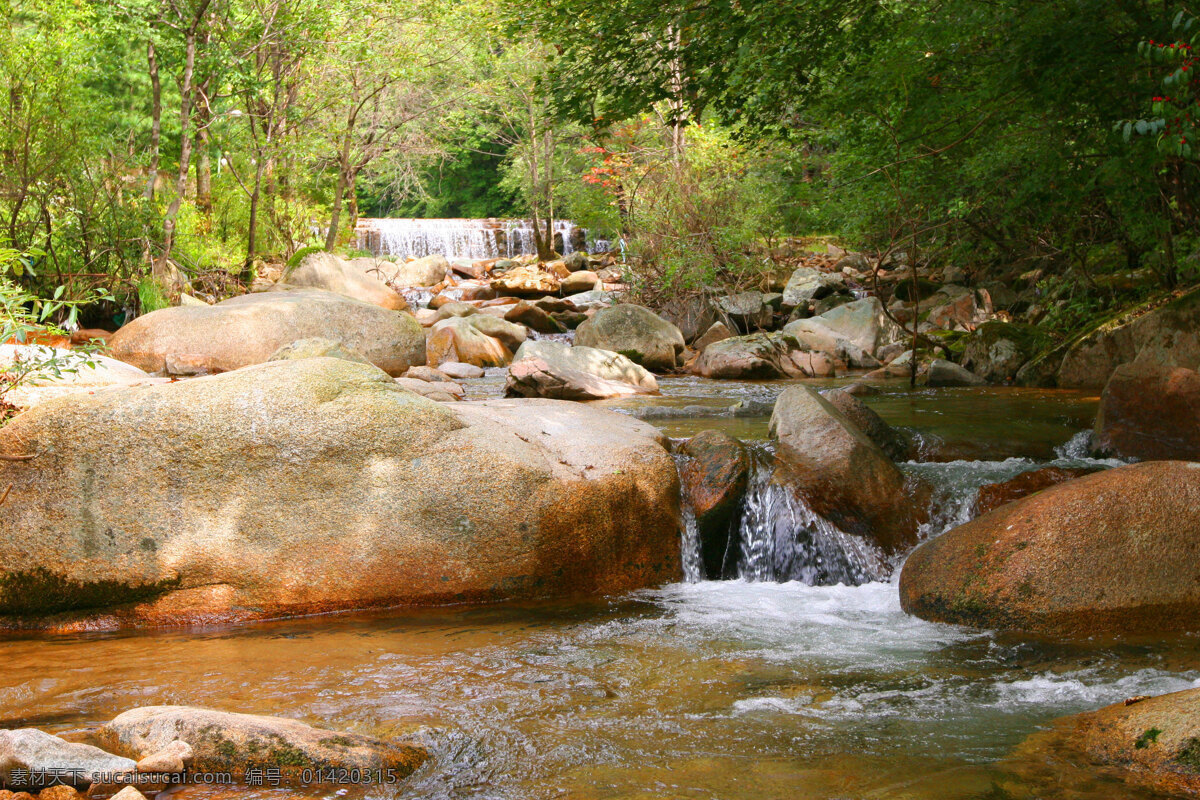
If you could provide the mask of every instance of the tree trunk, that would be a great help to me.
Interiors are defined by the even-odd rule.
[[[250,200],[248,228],[246,268],[248,272],[257,254],[257,222],[265,164],[261,157],[257,162],[254,182]]]
[[[345,164],[339,166],[332,205],[329,226],[327,232],[324,246],[326,251],[332,251],[337,242],[343,198],[347,181]]]
[[[153,267],[154,275],[162,284],[165,280],[169,261],[174,242],[177,218],[187,187],[187,180],[192,153],[193,140],[189,129],[192,117],[193,83],[197,45],[197,32],[209,4],[210,0],[203,0],[186,32],[185,39],[186,45],[184,70],[180,86],[180,149],[179,169],[175,183],[175,193],[164,217],[162,254]]]
[[[192,81],[194,70],[196,47],[196,38],[193,31],[187,37],[184,73],[181,85],[180,116],[180,148],[179,167],[174,188],[174,194],[164,217],[162,253],[154,266],[154,276],[162,281],[166,279],[168,262],[173,248],[178,214],[187,188],[187,180],[192,153],[193,141],[189,131],[192,113]]]
[[[194,147],[197,155],[196,178],[196,206],[202,217],[207,230],[211,230],[212,200],[212,175],[209,127],[211,123],[211,110],[206,101],[206,88],[209,82],[207,78],[197,88],[197,101],[195,105],[196,129]]]
[[[325,251],[332,251],[337,241],[344,195],[350,178],[351,164],[350,165],[352,140],[356,118],[352,111],[347,121],[347,127],[344,135],[339,159],[338,172],[331,212],[330,222],[326,237],[325,246]]]
[[[161,83],[156,50],[153,41],[149,41],[147,47],[148,67],[152,93],[152,123],[150,145],[150,161],[147,180],[143,195],[147,199],[151,201],[154,197],[159,167],[160,155],[161,123],[162,102],[161,97]]]

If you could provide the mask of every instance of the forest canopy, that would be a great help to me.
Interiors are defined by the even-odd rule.
[[[1198,29],[1191,9],[1130,0],[882,1],[683,0],[399,2],[395,0],[8,0],[0,27],[0,75],[6,100],[0,127],[0,224],[5,246],[20,255],[6,266],[7,279],[38,295],[63,285],[70,298],[111,291],[115,315],[138,314],[168,301],[177,275],[218,295],[249,284],[263,264],[284,261],[304,247],[354,248],[354,224],[361,215],[567,218],[625,245],[642,282],[667,292],[707,284],[752,282],[772,248],[791,237],[828,238],[850,246],[968,268],[998,278],[1039,268],[1051,279],[1088,286],[1106,269],[1146,270],[1166,288],[1196,278],[1198,152],[1193,149],[1197,100],[1191,51]]]

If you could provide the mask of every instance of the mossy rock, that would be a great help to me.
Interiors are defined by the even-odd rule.
[[[996,321],[991,321],[979,326],[974,333],[960,341],[962,347],[960,362],[963,366],[992,383],[1010,382],[1016,379],[1022,367],[1048,346],[1052,340],[1048,333],[1034,325]]]
[[[935,330],[925,333],[928,338],[941,344],[955,361],[960,360],[971,334],[964,331]]]
[[[285,272],[289,272],[299,266],[306,257],[314,253],[324,252],[324,248],[319,246],[312,246],[299,249],[287,260]]]
[[[1017,375],[1017,383],[1024,386],[1055,387],[1102,388],[1118,365],[1134,359],[1141,344],[1157,335],[1156,331],[1164,327],[1187,331],[1196,327],[1194,321],[1200,317],[1200,288],[1192,287],[1173,295],[1162,295],[1133,304],[1116,312],[1097,317],[1074,334],[1057,343],[1048,346],[1029,360]]]
[[[924,278],[917,278],[914,285],[914,278],[906,278],[897,283],[894,292],[895,297],[906,302],[913,302],[916,293],[922,301],[936,294],[941,287],[938,283]]]

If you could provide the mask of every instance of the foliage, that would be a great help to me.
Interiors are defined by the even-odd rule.
[[[607,145],[585,148],[594,162],[582,179],[585,184],[601,191],[608,199],[607,215],[593,212],[601,230],[619,229],[630,241],[632,255],[639,261],[637,275],[643,293],[670,293],[715,283],[742,284],[753,282],[763,263],[762,249],[783,231],[779,211],[785,199],[770,152],[739,141],[728,130],[715,125],[696,125],[689,129],[686,147],[677,153],[664,143],[670,135],[647,116],[608,136]]]
[[[64,298],[65,287],[59,286],[50,298],[39,298],[20,287],[15,279],[30,276],[30,256],[11,248],[0,248],[0,343],[22,346],[11,355],[0,360],[0,424],[10,416],[14,406],[7,399],[15,389],[50,377],[59,378],[93,366],[95,361],[88,356],[88,349],[67,353],[36,342],[67,336],[67,329],[75,327],[80,305],[98,298],[88,297],[77,301]]]
[[[1153,97],[1151,103],[1153,118],[1125,122],[1123,126],[1124,139],[1128,142],[1135,131],[1139,135],[1156,134],[1158,149],[1168,155],[1186,159],[1200,156],[1200,148],[1197,144],[1197,106],[1200,102],[1200,57],[1194,56],[1194,47],[1200,47],[1200,19],[1181,10],[1173,21],[1172,32],[1177,38],[1170,42],[1157,42],[1153,39],[1140,43],[1137,51],[1147,62],[1164,72],[1161,78],[1162,94]]]

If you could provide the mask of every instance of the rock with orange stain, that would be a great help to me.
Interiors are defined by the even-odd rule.
[[[0,529],[0,614],[5,624],[65,629],[91,617],[103,626],[273,617],[357,608],[618,593],[678,578],[680,568],[678,475],[661,433],[644,422],[603,409],[547,400],[504,400],[443,405],[404,390],[378,368],[331,357],[269,363],[193,380],[50,401],[17,417],[0,430],[0,454],[33,455],[29,461],[0,461],[0,487],[12,484]]]
[[[1006,481],[986,485],[980,488],[976,502],[976,514],[983,515],[1001,506],[1055,485],[1093,473],[1097,469],[1079,468],[1046,467],[1041,469],[1025,472]]]
[[[165,308],[137,318],[120,329],[109,342],[112,356],[152,373],[166,369],[168,357],[204,363],[208,372],[228,371],[267,361],[279,348],[301,339],[318,338],[333,340],[366,356],[372,363],[393,375],[400,375],[411,365],[425,363],[424,332],[410,313],[398,312],[323,290],[301,289],[286,291],[273,291],[235,297],[214,305]]]
[[[1196,629],[1200,614],[1200,524],[1194,509],[1200,506],[1200,463],[1157,460],[1119,467],[1054,485],[999,508],[921,544],[909,556],[901,573],[900,596],[903,610],[925,619],[984,627],[1073,635]]]

